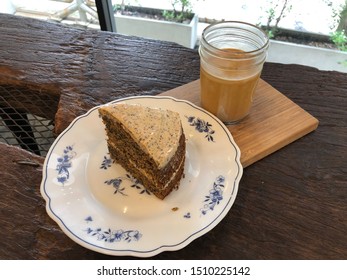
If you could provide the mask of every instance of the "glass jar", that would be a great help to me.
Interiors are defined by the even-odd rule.
[[[265,32],[256,26],[248,23],[232,21],[227,21],[210,25],[203,31],[199,49],[200,61],[201,103],[203,108],[214,114],[222,121],[227,124],[235,123],[247,116],[250,110],[254,91],[260,76],[264,63],[266,59],[269,40]]]

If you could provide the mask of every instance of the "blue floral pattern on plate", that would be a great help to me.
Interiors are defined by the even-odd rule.
[[[151,195],[151,193],[146,189],[143,186],[137,179],[132,176],[128,174],[125,174],[125,176],[121,176],[113,179],[107,180],[104,183],[108,185],[112,185],[115,190],[114,193],[115,194],[119,193],[120,194],[124,196],[128,196],[127,195],[125,192],[124,194],[125,188],[122,184],[124,180],[126,180],[132,183],[130,186],[132,188],[136,188],[134,189],[140,190],[139,194],[146,194]]]
[[[73,147],[72,145],[68,145],[63,151],[63,155],[57,159],[56,171],[58,172],[57,178],[58,182],[62,184],[64,187],[64,184],[68,181],[70,177],[70,173],[69,169],[71,168],[72,164],[72,159],[76,156],[76,152],[74,152]]]
[[[109,228],[105,230],[99,227],[94,229],[90,227],[89,226],[86,230],[87,234],[97,238],[97,240],[100,241],[111,243],[125,241],[127,242],[138,241],[141,239],[142,235],[138,230],[130,230],[116,229],[116,230]],[[92,217],[90,216],[89,216],[84,220],[88,223],[93,221]]]
[[[212,124],[209,123],[209,122],[202,119],[198,117],[192,116],[188,116],[190,117],[186,117],[190,125],[195,127],[196,131],[197,131],[200,133],[206,133],[205,138],[210,142],[214,142],[214,138],[213,135],[215,132],[212,128]]]
[[[128,196],[125,192],[126,187],[122,184],[125,180],[131,183],[130,187],[139,190],[139,194],[146,194],[151,195],[151,193],[146,189],[143,186],[139,181],[131,175],[127,173],[125,175],[103,181],[105,182],[103,183],[111,186],[115,189],[114,194],[120,194],[124,196]],[[109,155],[105,156],[104,156],[101,164],[100,169],[106,170],[111,167],[114,163],[112,159],[111,159]]]
[[[110,167],[111,167],[113,162],[111,158],[108,156],[104,156],[103,160],[101,164],[100,169],[102,169],[106,170]]]
[[[213,211],[216,205],[220,205],[219,204],[223,199],[223,193],[225,178],[225,177],[221,175],[219,176],[218,176],[213,184],[213,186],[211,190],[210,188],[209,195],[205,196],[204,205],[204,206],[201,210],[202,215],[206,215],[208,211]]]
[[[191,217],[191,213],[189,212],[187,212],[183,217],[187,219],[190,219]]]

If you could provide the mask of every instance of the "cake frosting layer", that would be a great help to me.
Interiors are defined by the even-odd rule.
[[[106,106],[101,108],[102,112],[107,115],[115,121],[120,122],[124,128],[147,154],[155,161],[159,169],[164,168],[176,152],[182,131],[181,123],[177,112],[155,108],[151,108],[138,105],[128,104],[117,104]]]

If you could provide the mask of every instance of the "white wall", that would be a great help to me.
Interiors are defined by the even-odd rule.
[[[200,18],[205,18],[220,20],[233,20],[244,21],[255,24],[261,23],[266,25],[267,17],[267,11],[272,7],[273,9],[278,1],[281,4],[282,0],[220,0],[191,0],[194,12],[198,14]],[[334,27],[333,9],[338,10],[340,6],[344,4],[346,0],[331,0],[333,6],[329,7],[326,0],[289,0],[292,7],[290,11],[279,23],[279,27],[291,29],[325,34],[329,34]],[[171,9],[170,0],[125,0],[125,4],[136,5],[146,7]],[[112,0],[112,3],[119,4],[123,0]],[[280,4],[277,10],[281,8]]]
[[[1,0],[0,5],[0,13],[3,13],[14,14],[15,10],[15,8],[11,0]]]

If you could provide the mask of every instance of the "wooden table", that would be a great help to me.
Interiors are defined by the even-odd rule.
[[[262,75],[264,80],[319,120],[319,127],[313,132],[245,168],[235,203],[227,215],[214,229],[179,251],[161,253],[152,259],[347,259],[347,123],[347,74],[335,72],[327,72],[304,66],[266,63]],[[55,119],[55,133],[60,134],[74,118],[96,105],[121,97],[137,95],[155,95],[199,79],[199,57],[196,50],[192,50],[170,43],[143,39],[104,32],[74,29],[60,25],[0,14],[0,86],[19,89],[16,100],[2,95],[14,108],[29,107],[34,114],[39,112],[48,118]],[[88,250],[70,240],[46,213],[45,203],[39,192],[44,158],[7,144],[0,144],[0,225],[2,236],[0,240],[0,259],[123,259],[131,257],[111,257]],[[39,100],[45,100],[51,104],[51,110],[40,111]],[[35,99],[29,102],[20,92],[34,92]]]

